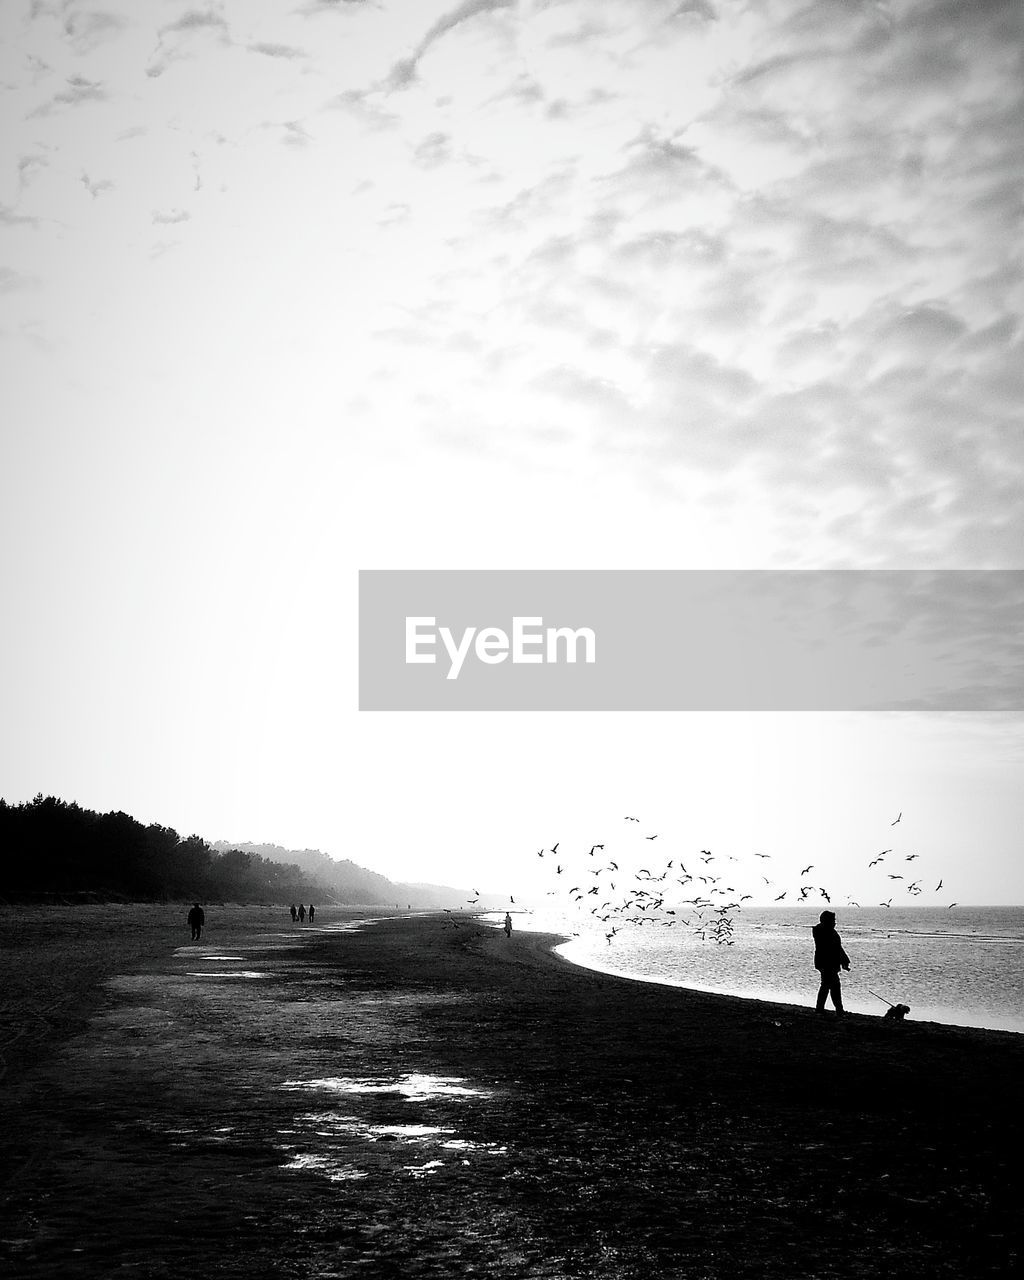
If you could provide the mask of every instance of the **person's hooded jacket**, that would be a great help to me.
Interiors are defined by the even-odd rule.
[[[815,943],[814,968],[822,972],[837,972],[842,968],[848,968],[850,963],[847,955],[842,946],[840,936],[836,930],[834,922],[822,921],[812,927],[812,935]]]

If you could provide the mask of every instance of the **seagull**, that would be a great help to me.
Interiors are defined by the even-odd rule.
[[[947,909],[951,909],[954,907],[958,906],[958,902],[949,903]]]
[[[897,825],[901,820],[902,816],[902,812],[901,810],[896,820],[890,824],[892,826]]]
[[[831,900],[830,895],[822,888],[818,888],[820,893],[830,904]]]
[[[592,857],[595,849],[599,849],[604,850],[604,844],[596,844],[591,847],[589,853]]]
[[[892,900],[891,898],[888,901],[878,904],[882,907],[891,908]]]
[[[907,855],[905,860],[909,862],[919,857],[920,855],[915,854],[911,855]]]
[[[780,901],[782,900],[787,896],[785,891],[776,897],[773,901]]]
[[[802,869],[799,874],[802,876],[806,875],[813,868],[814,864],[811,864],[806,867]]]
[[[894,880],[901,880],[905,878],[901,875],[893,874],[889,873],[887,878]]]
[[[941,878],[936,887],[935,891],[937,892],[939,890],[943,887],[943,881]]]
[[[556,842],[551,849],[551,853],[556,853],[560,842]]]
[[[637,817],[626,816],[624,820],[629,821],[638,822],[641,820]]]
[[[759,858],[766,859],[771,857],[771,855],[764,853],[755,853],[754,857],[755,856]]]
[[[648,840],[653,840],[659,837],[657,833],[655,834],[644,837]]]

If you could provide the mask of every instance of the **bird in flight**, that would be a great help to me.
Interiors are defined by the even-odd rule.
[[[943,881],[941,878],[940,880],[936,886],[935,892],[936,891],[940,890],[943,886]]]
[[[755,856],[764,859],[770,858],[772,856],[765,853],[755,853]]]
[[[638,817],[626,816],[624,820],[628,821],[639,822],[640,820]]]
[[[948,905],[947,909],[951,909],[954,907],[958,906],[958,902],[953,902]]]
[[[811,864],[806,867],[802,869],[799,874],[802,876],[808,874],[811,869],[813,869],[814,864]]]
[[[657,832],[656,834],[651,835],[644,837],[648,840],[653,840],[657,838],[658,838]]]
[[[907,862],[914,860],[921,855],[913,854],[911,855],[907,855],[905,859]]]
[[[556,853],[560,842],[557,842],[552,846],[551,850],[552,854]]]
[[[905,878],[901,875],[893,874],[888,874],[888,878],[894,880],[901,880]]]
[[[785,891],[776,897],[773,901],[780,901],[782,900],[787,896]]]
[[[889,825],[893,825],[891,826],[897,825],[901,820],[902,816],[902,812],[901,810],[896,820]]]

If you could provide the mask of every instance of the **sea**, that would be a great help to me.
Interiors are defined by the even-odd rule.
[[[909,1019],[1024,1033],[1024,907],[967,907],[837,908],[837,926],[852,967],[841,976],[845,1007],[853,1012],[883,1016],[887,1003],[909,1005]],[[576,916],[553,910],[514,915],[514,928],[574,935],[555,949],[569,961],[598,971],[647,981],[780,1003],[813,1006],[819,979],[813,967],[812,925],[818,920],[818,909],[772,907],[739,911],[734,915],[730,946],[679,924],[622,925],[610,939],[605,926],[590,928]]]

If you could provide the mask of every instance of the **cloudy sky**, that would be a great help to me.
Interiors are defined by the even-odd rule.
[[[311,0],[307,3],[9,0],[0,12],[0,339],[5,407],[0,436],[0,795],[20,801],[40,790],[208,836],[318,846],[398,876],[527,883],[536,843],[595,839],[610,819],[641,807],[685,842],[784,843],[849,860],[902,808],[938,867],[971,869],[966,901],[1023,900],[1020,723],[1008,716],[375,715],[356,711],[356,573],[361,568],[1021,568],[1024,20],[1018,0],[777,0]]]

